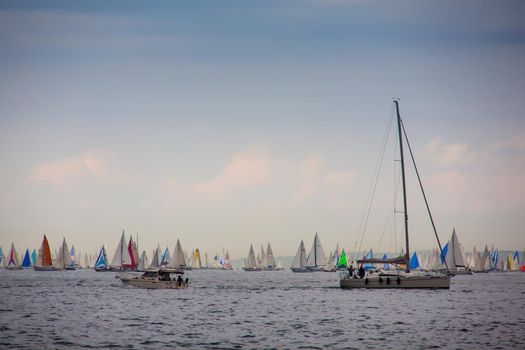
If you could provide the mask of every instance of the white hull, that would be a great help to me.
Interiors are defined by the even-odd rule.
[[[369,275],[362,279],[352,278],[345,276],[340,279],[340,287],[344,289],[363,288],[386,288],[415,289],[450,289],[450,276],[446,275],[428,275],[406,274],[401,273],[399,274]]]
[[[153,289],[184,289],[188,287],[183,281],[180,285],[176,280],[166,281],[155,279],[147,279],[139,277],[140,276],[134,277],[119,277],[124,285],[128,285],[133,286],[138,288]]]

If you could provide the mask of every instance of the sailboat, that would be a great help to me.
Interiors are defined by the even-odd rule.
[[[33,249],[31,255],[31,262],[33,266],[36,264],[37,257],[37,253],[36,253],[35,249]]]
[[[14,245],[14,243],[12,243],[10,251],[7,260],[6,269],[15,270],[20,269],[21,267],[18,255]]]
[[[25,252],[21,267],[24,268],[31,268],[32,266],[31,260],[29,252],[29,249],[26,249],[26,252]]]
[[[342,249],[341,254],[337,263],[336,269],[339,270],[345,270],[348,268],[347,264],[348,266],[346,255],[344,249]]]
[[[129,246],[126,243],[124,231],[123,230],[122,235],[114,255],[110,265],[110,269],[116,271],[129,270],[133,270],[137,267],[133,263],[132,257],[133,253]]]
[[[111,270],[108,264],[108,260],[106,251],[105,246],[102,246],[102,247],[99,252],[98,257],[95,263],[94,262],[94,267],[95,271],[100,272],[102,272],[111,271]]]
[[[307,258],[307,268],[315,272],[324,272],[327,264],[323,249],[322,248],[321,243],[319,239],[318,233],[316,233],[314,239],[311,249]]]
[[[57,270],[75,270],[75,267],[73,265],[70,254],[65,238],[63,238],[63,241],[61,246],[60,246],[56,261],[55,262],[55,266]]]
[[[53,266],[50,247],[47,238],[45,234],[43,240],[41,247],[38,252],[38,256],[37,257],[36,262],[32,268],[36,271],[56,271],[55,265]]]
[[[159,267],[160,265],[160,246],[156,246],[158,247],[153,251],[153,255],[151,263],[149,267],[151,268],[149,269],[155,269]]]
[[[272,249],[269,242],[268,241],[266,253],[266,258],[267,262],[266,269],[271,271],[275,271],[282,270],[282,268],[278,268]]]
[[[248,255],[248,256],[245,261],[245,264],[243,268],[244,271],[261,271],[261,269],[256,260],[253,248],[253,245],[250,245],[250,249]]]
[[[449,272],[454,275],[472,275],[472,271],[466,267],[461,249],[458,238],[454,227],[451,239],[448,243],[448,248],[445,259],[446,260]]]
[[[395,108],[397,116],[397,123],[400,158],[403,199],[404,229],[405,233],[405,242],[406,250],[403,256],[389,259],[362,259],[357,263],[402,264],[406,267],[404,271],[385,271],[377,273],[373,273],[369,272],[364,278],[354,278],[347,273],[341,273],[340,283],[340,287],[345,289],[364,288],[450,288],[450,278],[449,274],[433,273],[412,272],[410,268],[410,260],[408,218],[406,187],[404,155],[403,148],[403,135],[409,150],[419,183],[436,237],[442,255],[441,246],[421,181],[415,162],[410,144],[407,137],[401,118],[399,110],[399,100],[394,100]]]
[[[173,256],[169,265],[169,267],[177,269],[186,269],[188,268],[183,250],[180,242],[178,238],[173,252]]]
[[[139,259],[137,266],[137,271],[142,272],[146,271],[148,268],[148,261],[147,256],[145,251],[143,251],[143,252]]]
[[[290,269],[294,272],[300,273],[309,272],[313,272],[313,270],[308,268],[307,261],[307,257],[305,249],[304,242],[301,240],[297,251],[293,261]]]
[[[198,270],[202,269],[202,265],[200,253],[199,249],[198,248],[193,251],[193,255],[192,266],[191,265],[192,270]]]

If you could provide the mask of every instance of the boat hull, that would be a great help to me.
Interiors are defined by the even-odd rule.
[[[400,275],[397,276],[393,275],[388,276],[370,276],[362,279],[345,277],[340,279],[340,287],[344,289],[364,288],[369,289],[383,289],[387,288],[389,289],[393,288],[402,289],[450,289],[450,276],[445,275],[427,276],[422,275],[420,276],[410,276],[408,277]]]
[[[257,271],[261,271],[261,268],[245,268],[244,266],[243,270],[245,271],[252,272]]]
[[[53,266],[45,267],[39,267],[35,266],[33,267],[34,271],[58,271],[58,269],[57,268]]]
[[[148,289],[186,289],[187,285],[184,282],[180,284],[176,281],[169,281],[151,280],[136,278],[120,278],[123,284],[139,288]]]
[[[314,272],[316,271],[306,268],[291,268],[292,272],[299,273],[309,273]]]

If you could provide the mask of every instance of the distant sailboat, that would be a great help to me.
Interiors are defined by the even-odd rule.
[[[150,266],[151,269],[155,269],[159,267],[160,265],[160,246],[159,246],[154,250],[152,260]]]
[[[55,262],[55,266],[57,270],[75,270],[75,268],[72,263],[70,254],[65,238],[63,238],[63,241],[61,246],[60,246],[56,261]]]
[[[339,270],[345,270],[349,267],[348,266],[346,255],[344,249],[342,249],[341,254],[337,263],[337,265],[336,269]]]
[[[304,242],[301,240],[297,251],[291,266],[291,270],[294,272],[300,272],[298,273],[307,272],[313,272],[313,270],[309,269],[308,270],[307,261],[307,257],[305,249]]]
[[[129,247],[126,243],[124,231],[123,230],[122,235],[114,255],[110,265],[110,269],[118,271],[127,270],[133,270],[137,267],[133,263],[132,256],[132,252]]]
[[[29,249],[26,249],[26,251],[23,260],[22,264],[22,268],[31,268],[32,266],[31,260],[29,252]]]
[[[309,270],[316,271],[325,271],[325,267],[327,263],[321,244],[318,234],[316,232],[314,239],[311,249],[307,258],[307,266]]]
[[[173,252],[173,256],[170,263],[169,267],[179,269],[186,269],[187,265],[183,249],[179,240],[178,238]]]
[[[447,263],[446,265],[451,274],[456,275],[471,275],[472,271],[466,267],[461,249],[458,238],[454,227],[451,239],[448,243],[448,250],[445,259]]]
[[[41,246],[39,250],[35,265],[32,267],[36,271],[56,271],[56,268],[53,266],[50,247],[46,235],[44,235],[43,241]]]
[[[36,263],[37,258],[37,254],[34,248],[31,255],[31,260],[33,267]]]
[[[19,258],[15,248],[14,243],[12,243],[10,251],[8,256],[7,259],[6,269],[15,270],[20,269],[21,267],[19,260]]]
[[[169,251],[168,247],[166,247],[163,254],[162,253],[161,261],[161,265],[166,265],[170,264],[171,260],[170,252]]]
[[[202,265],[200,253],[199,249],[198,248],[193,251],[193,258],[191,267],[193,271],[194,269],[198,270],[202,269]]]
[[[266,268],[268,270],[276,271],[278,270],[282,270],[282,268],[278,268],[272,249],[269,242],[268,243],[267,245],[266,256],[267,263]]]
[[[248,256],[245,261],[245,265],[243,268],[244,271],[260,271],[261,269],[256,260],[253,248],[253,245],[250,245],[250,249],[248,255]]]
[[[143,252],[139,259],[137,267],[137,271],[143,272],[147,270],[148,268],[148,261],[147,256],[145,251],[143,251]]]
[[[104,272],[109,271],[111,270],[108,264],[108,260],[106,251],[105,246],[102,246],[98,255],[98,257],[95,263],[94,262],[94,267],[95,271],[100,272]]]

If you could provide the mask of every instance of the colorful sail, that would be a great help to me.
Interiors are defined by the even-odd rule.
[[[337,266],[338,269],[346,269],[347,267],[347,260],[346,255],[344,249],[342,249],[341,254],[338,261]]]
[[[420,265],[419,262],[416,252],[414,252],[410,260],[410,269],[415,269],[419,268]]]
[[[104,270],[109,269],[106,251],[105,246],[102,246],[97,259],[94,265],[95,270]]]
[[[18,255],[15,248],[14,243],[12,243],[11,247],[7,260],[6,268],[9,269],[20,269],[20,264],[19,260]]]
[[[29,251],[27,248],[23,259],[22,266],[24,268],[30,268],[32,265],[30,256]]]
[[[38,269],[51,269],[53,265],[52,263],[51,250],[46,236],[45,234],[41,246],[38,252],[38,255],[34,267]]]

